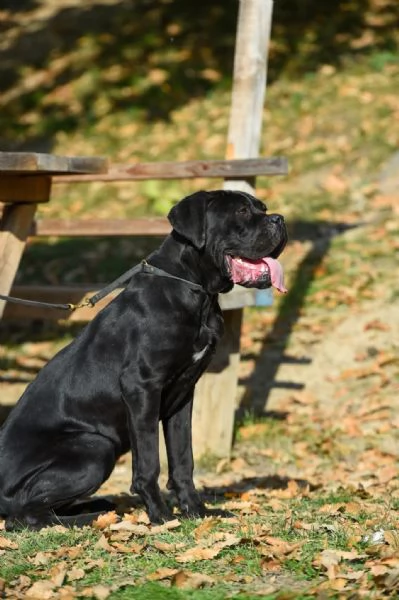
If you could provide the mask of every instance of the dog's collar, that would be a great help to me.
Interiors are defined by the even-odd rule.
[[[142,271],[149,274],[166,277],[177,280],[183,282],[188,285],[197,289],[199,289],[206,293],[207,293],[205,289],[202,285],[195,283],[191,281],[171,274],[164,270],[154,266],[150,264],[144,259],[141,263]]]

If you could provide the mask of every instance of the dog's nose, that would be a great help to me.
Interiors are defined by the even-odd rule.
[[[280,225],[284,223],[284,218],[282,215],[278,214],[273,214],[269,215],[269,217],[270,220],[273,224]]]

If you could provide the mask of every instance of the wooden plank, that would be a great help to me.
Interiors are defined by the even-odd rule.
[[[17,271],[24,248],[26,239],[29,233],[36,208],[36,204],[10,204],[6,206],[2,215],[0,227],[0,294],[4,295],[8,295]],[[5,306],[5,302],[0,299],[0,317],[1,319]]]
[[[30,173],[30,172],[55,174],[58,173],[104,173],[107,169],[107,161],[102,157],[73,156],[69,157],[42,153],[28,152],[0,152],[0,173]]]
[[[35,221],[31,230],[30,235],[45,237],[50,236],[65,236],[69,237],[94,236],[131,236],[148,235],[161,236],[169,234],[171,230],[171,226],[169,222],[166,218],[157,218],[120,219],[111,219],[107,220],[103,219],[78,220],[70,219],[47,219]]]
[[[51,183],[51,177],[42,175],[38,176],[6,175],[0,172],[0,202],[15,203],[35,202],[34,203],[48,202],[50,197]]]
[[[178,179],[211,178],[240,178],[259,175],[285,175],[288,171],[288,164],[286,158],[279,157],[259,158],[247,160],[228,160],[171,162],[139,163],[128,165],[110,165],[108,173],[101,175],[86,175],[71,177],[67,175],[55,177],[53,181],[58,183],[103,181],[101,182],[134,181],[157,179],[161,180]]]
[[[114,298],[122,291],[118,289],[98,303],[94,308],[84,307],[73,312],[39,307],[28,307],[21,305],[8,303],[4,312],[4,319],[28,319],[61,320],[82,321],[89,321]],[[94,286],[41,286],[37,285],[33,286],[15,285],[9,295],[19,298],[52,303],[69,303],[78,304],[95,294],[99,290]],[[259,304],[259,291],[236,286],[230,293],[218,296],[222,310],[232,310],[248,306],[253,306]],[[262,300],[262,304],[266,301]]]

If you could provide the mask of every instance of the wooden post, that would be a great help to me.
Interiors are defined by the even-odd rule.
[[[235,56],[234,76],[226,158],[231,159],[253,158],[258,156],[262,124],[263,107],[266,89],[267,59],[272,17],[273,0],[240,0]],[[224,312],[226,329],[224,345],[220,347],[209,369],[197,384],[195,396],[193,430],[194,454],[198,456],[207,453],[222,457],[229,456],[231,451],[238,381],[240,333],[243,309]],[[255,178],[225,180],[224,188],[245,191],[254,194]]]
[[[38,202],[47,202],[50,196],[51,182],[50,177],[38,175],[22,177],[17,175],[4,176],[0,177],[0,201],[5,202],[0,224],[0,294],[8,295],[15,277],[24,249],[27,238],[31,230]],[[0,320],[3,314],[6,302],[0,300]]]

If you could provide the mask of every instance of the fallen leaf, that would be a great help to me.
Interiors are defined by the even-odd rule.
[[[53,557],[53,553],[49,552],[43,552],[41,551],[36,554],[33,558],[28,557],[29,562],[30,562],[36,566],[48,564],[48,563]]]
[[[134,544],[134,543],[127,546],[118,542],[113,542],[111,545],[117,552],[129,554],[140,554],[142,550],[146,547],[146,544]]]
[[[288,541],[270,536],[264,536],[260,538],[261,545],[259,550],[262,555],[269,556],[273,556],[277,558],[290,555],[294,553],[305,543],[304,541],[296,542],[288,542]]]
[[[176,557],[176,561],[180,563],[194,562],[211,559],[215,557],[219,554],[220,550],[219,548],[206,548],[198,546],[189,549],[182,554]]]
[[[48,580],[39,580],[34,583],[30,588],[26,590],[25,595],[27,598],[31,598],[36,600],[47,600],[53,598],[53,592],[55,585],[54,583]]]
[[[220,521],[221,520],[216,517],[206,517],[197,528],[193,531],[195,539],[198,541],[201,537],[210,532]]]
[[[135,524],[130,520],[125,519],[117,523],[110,526],[111,531],[127,531],[131,532],[136,535],[140,536],[153,535],[157,535],[178,527],[181,525],[180,521],[176,519],[169,521],[161,525],[153,526],[149,526],[142,524]]]
[[[100,559],[102,558],[98,559],[85,561],[85,570],[88,571],[93,569],[94,568],[102,568],[105,566],[105,562],[104,559]]]
[[[173,519],[175,520],[168,521],[161,525],[153,526],[151,527],[150,531],[150,535],[157,535],[164,532],[177,528],[181,526],[181,522],[177,519]]]
[[[97,584],[91,588],[92,594],[96,599],[97,600],[106,600],[111,593],[111,588],[107,586],[101,584]]]
[[[81,568],[73,567],[67,573],[68,581],[74,581],[82,579],[85,575],[85,571]]]
[[[156,540],[150,544],[158,550],[166,553],[173,552],[186,546],[187,545],[183,542],[179,543],[168,543]]]
[[[118,522],[119,518],[115,511],[110,511],[104,514],[100,515],[99,515],[97,519],[93,521],[92,525],[94,528],[102,530],[109,526]]]
[[[332,580],[336,578],[338,573],[338,566],[340,562],[341,558],[336,552],[332,550],[327,549],[322,551],[320,555],[313,562],[314,565],[318,565],[323,566],[326,570],[328,579]]]
[[[108,552],[115,552],[116,550],[109,543],[105,535],[103,534],[99,539],[94,546],[94,548],[99,549],[105,550]]]
[[[389,326],[378,319],[375,319],[365,324],[364,329],[366,331],[370,330],[389,331],[391,328]]]
[[[117,523],[110,525],[110,531],[128,531],[136,535],[141,536],[149,535],[150,531],[149,527],[143,524],[136,524],[129,520],[123,520]]]
[[[2,536],[0,536],[0,549],[13,550],[18,549],[18,544],[7,538]]]
[[[179,571],[179,569],[174,569],[168,568],[164,567],[166,568],[158,568],[155,572],[148,574],[146,578],[151,581],[156,581],[170,578],[177,574]]]
[[[52,566],[49,572],[50,579],[53,584],[57,587],[61,587],[63,585],[67,571],[67,570],[64,564],[57,564],[53,566]]]
[[[182,570],[177,572],[172,579],[172,584],[178,588],[185,589],[198,589],[207,586],[213,585],[215,582],[214,578],[202,573],[196,573]]]

